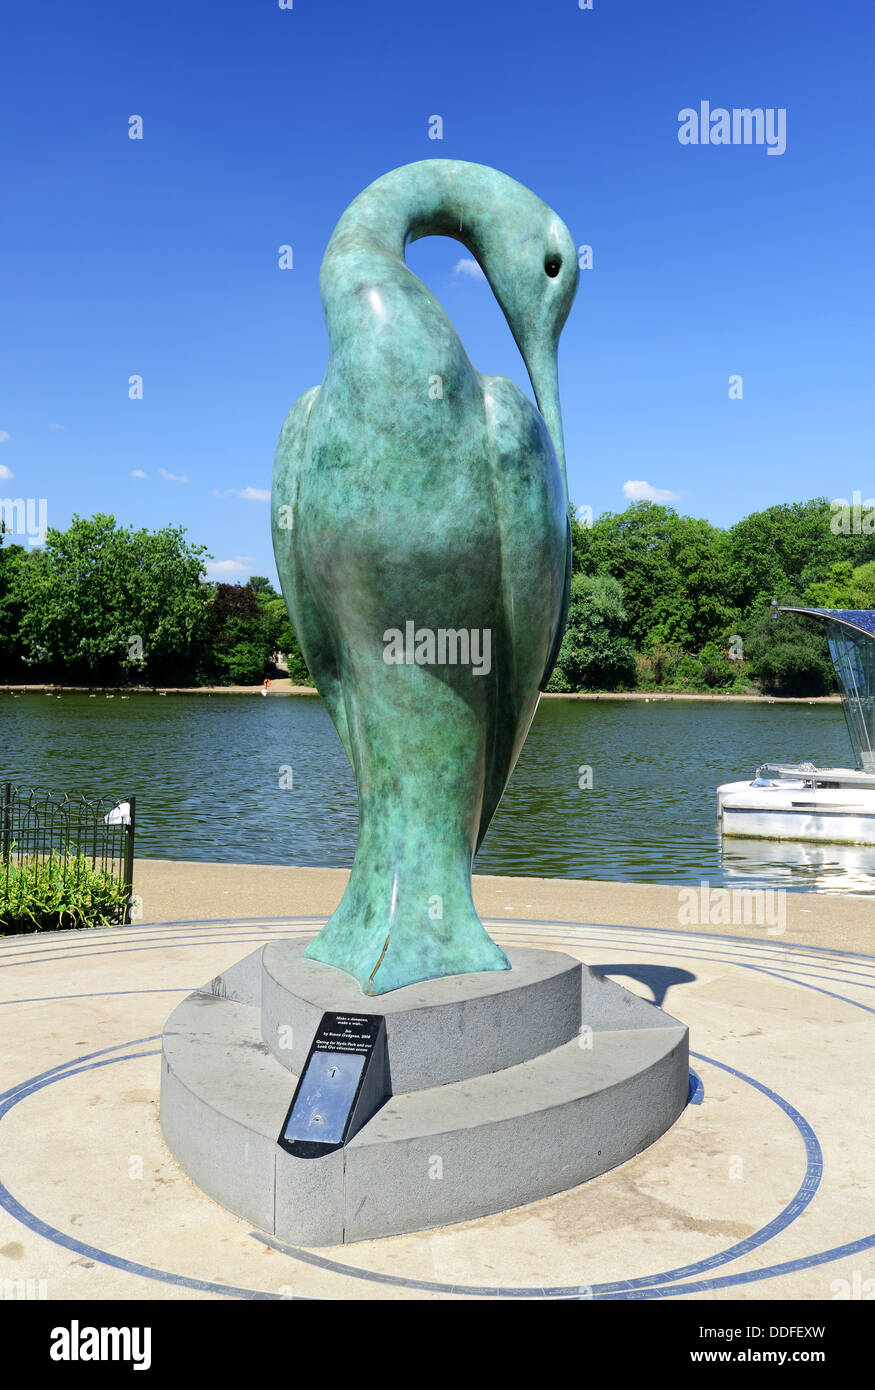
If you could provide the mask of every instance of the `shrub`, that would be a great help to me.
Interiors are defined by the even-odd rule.
[[[780,695],[815,696],[828,693],[835,688],[835,678],[825,635],[813,622],[792,614],[783,614],[776,620],[765,614],[750,624],[745,639],[745,654],[749,661],[750,672],[768,692]]]
[[[638,683],[643,690],[658,689],[700,692],[714,691],[740,693],[746,689],[747,684],[741,664],[730,661],[727,649],[717,642],[708,642],[699,653],[687,652],[676,646],[657,645],[650,652],[638,654]]]
[[[46,857],[33,857],[0,866],[0,933],[7,934],[114,925],[124,920],[128,897],[126,884],[105,870],[94,868],[87,857],[60,856],[53,852]]]

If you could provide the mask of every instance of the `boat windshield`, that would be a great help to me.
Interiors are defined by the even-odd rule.
[[[875,632],[871,635],[836,622],[829,622],[827,626],[829,649],[839,684],[848,730],[858,768],[875,773]]]
[[[797,613],[817,619],[825,625],[830,653],[838,682],[849,735],[854,753],[857,770],[875,774],[875,610],[816,609],[782,606],[779,611]]]

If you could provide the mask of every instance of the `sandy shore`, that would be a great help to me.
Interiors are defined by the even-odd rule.
[[[541,698],[563,700],[638,700],[646,702],[666,701],[697,701],[781,704],[840,704],[838,694],[818,697],[779,697],[761,694],[738,694],[713,692],[636,691],[628,692],[609,692],[545,693]],[[156,695],[178,694],[191,695],[252,695],[261,693],[262,686],[227,686],[177,687],[70,685],[43,683],[39,684],[0,684],[0,690],[15,694],[36,693],[89,693],[111,695],[151,694]],[[318,693],[314,687],[294,684],[287,678],[279,678],[272,681],[268,691],[269,696],[282,695],[304,695],[318,698]]]
[[[242,686],[238,685],[190,687],[152,686],[136,686],[72,685],[48,683],[0,685],[0,691],[22,694],[31,693],[88,693],[112,695],[132,695],[136,694],[157,695],[177,694],[194,695],[229,695],[240,694],[253,695],[261,693],[263,686]],[[270,695],[281,694],[304,695],[318,697],[318,693],[314,687],[294,684],[287,678],[279,678],[272,681],[269,690]]]

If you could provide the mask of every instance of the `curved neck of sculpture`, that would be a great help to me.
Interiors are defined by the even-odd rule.
[[[393,171],[371,185],[350,204],[335,229],[325,255],[320,276],[320,288],[332,350],[336,344],[332,321],[343,322],[345,298],[393,275],[412,276],[404,261],[405,246],[427,235],[445,235],[462,243],[477,259],[502,310],[525,363],[537,404],[552,437],[564,483],[566,479],[564,445],[558,394],[557,347],[561,321],[539,326],[520,299],[527,279],[507,247],[511,234],[518,235],[521,227],[541,225],[550,211],[529,189],[497,171],[479,165],[445,160],[429,160]]]
[[[497,181],[517,189],[512,180],[480,166],[449,161],[435,160],[401,168],[379,179],[354,200],[338,223],[326,253],[326,262],[333,254],[342,253],[354,240],[357,251],[368,242],[374,250],[403,260],[406,243],[428,235],[446,235],[462,242],[475,256],[488,255],[488,237],[484,235],[489,217],[496,217],[495,186]]]

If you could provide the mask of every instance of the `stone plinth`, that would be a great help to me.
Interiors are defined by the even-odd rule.
[[[673,1018],[563,953],[521,948],[509,952],[513,970],[446,977],[406,987],[383,996],[365,997],[351,978],[331,967],[305,960],[299,943],[279,942],[260,949],[178,1005],[163,1034],[161,1121],[167,1143],[187,1174],[214,1199],[249,1222],[293,1244],[327,1245],[401,1233],[479,1217],[565,1190],[616,1166],[658,1139],[680,1114],[688,1095],[687,1029]],[[344,1148],[319,1159],[295,1158],[276,1142],[322,1012],[331,1011],[385,1015],[393,1096]]]

